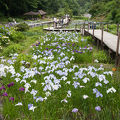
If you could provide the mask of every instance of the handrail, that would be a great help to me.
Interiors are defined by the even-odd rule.
[[[113,24],[109,23],[101,22],[91,22],[87,21],[89,22],[84,22],[83,25],[84,27],[82,29],[82,33],[84,36],[85,29],[86,27],[85,27],[87,24],[87,30],[85,31],[89,33],[90,28],[92,28],[93,31],[92,36],[96,37],[93,35],[95,34],[94,31],[96,30],[94,30],[96,27],[100,29],[101,29],[101,45],[103,49],[103,41],[104,35],[104,31],[107,31],[108,32],[113,30],[109,30],[109,26]],[[120,44],[119,46],[120,42],[120,29],[119,31],[120,27],[119,28],[120,25],[118,24],[114,24],[116,25],[115,29],[116,27],[116,35],[118,36],[117,39],[116,52],[115,51],[116,55],[116,64],[115,62],[116,66],[117,67],[118,67],[120,63],[119,64],[120,59],[119,61],[120,57],[120,52],[119,54]]]

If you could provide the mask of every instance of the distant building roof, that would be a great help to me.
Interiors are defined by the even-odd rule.
[[[47,15],[45,14],[47,13],[42,10],[38,10],[38,13],[41,15]]]
[[[40,15],[38,14],[40,13],[31,11],[24,14],[25,15],[34,15],[32,16]]]

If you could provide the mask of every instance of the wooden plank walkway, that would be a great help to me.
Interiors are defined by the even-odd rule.
[[[113,51],[116,52],[117,46],[117,44],[118,36],[105,31],[103,31],[103,43],[109,48]],[[101,41],[101,37],[102,33],[100,29],[96,30],[95,28],[94,33],[94,37],[95,37]],[[86,30],[83,32],[90,34],[92,37],[93,35],[93,30],[89,30],[89,33],[88,30]],[[120,54],[120,50],[119,48],[118,54]],[[119,45],[120,47],[120,42]]]
[[[57,28],[51,27],[47,28],[43,28],[43,30],[50,31],[69,31],[70,32],[75,31],[79,32],[80,30],[81,29],[76,29],[72,28],[72,29],[67,28],[63,28],[59,26]]]
[[[45,21],[47,22],[43,22],[33,23],[28,23],[29,26],[32,27],[40,26],[44,24],[50,24],[54,22],[52,21]]]

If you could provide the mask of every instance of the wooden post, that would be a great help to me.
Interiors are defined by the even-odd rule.
[[[120,32],[118,32],[118,36],[117,43],[116,51],[116,55],[117,57],[119,53],[119,49],[120,37]]]
[[[107,33],[108,31],[108,23],[107,25]]]
[[[88,33],[89,31],[89,21],[88,23]]]
[[[85,23],[84,21],[83,30],[83,34],[84,36],[85,28]]]
[[[117,24],[117,36],[119,33],[119,24]]]
[[[116,51],[116,67],[118,67],[119,63],[119,49],[120,45],[119,47],[120,39],[120,32],[118,32],[118,34],[117,44]]]
[[[82,35],[84,35],[84,25],[83,23],[82,30]]]
[[[103,49],[103,36],[104,26],[105,25],[101,24],[101,45]]]
[[[77,28],[77,24],[75,24],[75,32]]]
[[[94,35],[94,21],[92,25],[93,31],[93,37]]]
[[[81,31],[81,24],[80,26],[80,33]]]
[[[99,49],[99,40],[97,40],[97,49]]]

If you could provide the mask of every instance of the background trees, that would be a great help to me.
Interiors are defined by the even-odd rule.
[[[68,13],[71,15],[80,15],[86,13],[86,12],[92,14],[93,17],[100,16],[104,16],[107,20],[111,20],[116,23],[120,21],[120,0],[0,0],[0,16],[20,16],[24,14],[26,12],[33,11],[37,11],[41,9],[45,11],[49,14],[55,14],[59,16],[64,14]]]
[[[100,1],[96,0],[92,0],[92,5],[89,11],[92,15],[94,17],[99,16],[100,17],[105,16],[103,17],[107,19],[105,20],[111,21],[115,23],[120,23],[120,0],[98,0]]]
[[[79,15],[82,10],[80,9],[84,9],[83,11],[85,12],[85,8],[84,7],[86,3],[88,4],[89,2],[86,2],[91,0],[84,0],[86,1],[82,0],[0,0],[0,15],[11,16],[18,16],[24,14],[24,13],[32,10],[32,11],[36,11],[40,9],[44,10],[45,11],[50,14],[54,14],[61,11],[62,10],[63,12],[67,12],[67,8],[69,12],[70,11],[71,11],[73,15]]]

